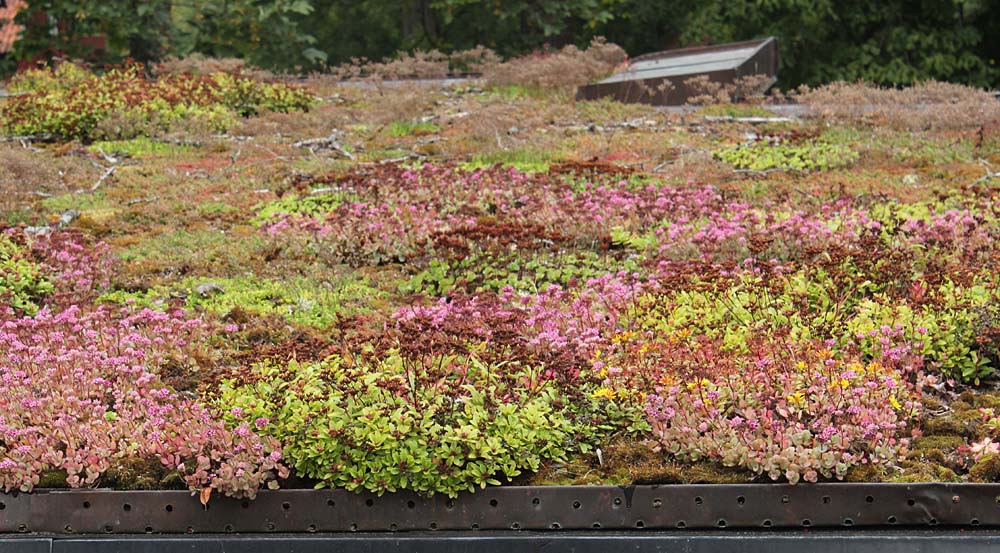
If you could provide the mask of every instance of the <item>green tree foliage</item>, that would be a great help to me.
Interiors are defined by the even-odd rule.
[[[436,48],[445,51],[471,48],[481,44],[508,56],[570,44],[584,45],[600,34],[635,55],[666,48],[775,36],[779,38],[782,86],[862,79],[884,84],[905,84],[930,79],[1000,87],[1000,33],[1000,5],[990,0],[746,0],[676,0],[668,3],[645,0],[511,0],[223,0],[86,0],[82,2],[50,0],[32,3],[17,18],[29,28],[16,47],[16,57],[23,60],[59,53],[81,58],[93,54],[81,37],[105,35],[109,47],[94,61],[152,60],[167,54],[181,56],[195,52],[218,57],[243,57],[256,66],[289,71],[312,69],[362,56],[376,60],[402,50]]]

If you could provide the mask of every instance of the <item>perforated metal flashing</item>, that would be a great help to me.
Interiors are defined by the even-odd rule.
[[[176,533],[274,533],[520,530],[543,531],[584,530],[593,531],[689,529],[822,528],[915,526],[1000,527],[1000,484],[844,484],[835,483],[806,485],[683,485],[611,487],[496,487],[452,498],[399,493],[378,496],[335,490],[290,490],[262,492],[253,502],[214,497],[206,509],[191,493],[180,491],[41,490],[30,494],[0,495],[0,532],[61,534]]]

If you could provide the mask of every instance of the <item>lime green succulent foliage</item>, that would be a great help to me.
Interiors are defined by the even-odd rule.
[[[219,314],[225,314],[237,308],[256,313],[279,315],[291,322],[321,328],[328,327],[342,317],[370,310],[373,301],[382,296],[380,291],[368,285],[366,280],[346,278],[332,282],[319,282],[304,278],[291,279],[283,281],[249,278],[210,279],[200,278],[187,279],[174,285],[158,287],[145,292],[133,293],[122,291],[111,292],[101,297],[103,301],[122,302],[132,300],[142,307],[163,308],[171,298],[183,298],[186,308],[199,309]]]
[[[468,292],[483,291],[498,291],[509,286],[520,292],[540,292],[552,285],[566,286],[576,283],[582,284],[591,279],[613,272],[622,271],[634,272],[638,270],[638,260],[631,258],[621,261],[593,252],[580,251],[576,252],[537,252],[529,257],[512,252],[479,252],[457,260],[432,259],[426,268],[401,286],[401,293],[419,293],[436,296],[443,296],[459,287]]]
[[[849,165],[858,159],[858,154],[846,146],[816,141],[798,144],[785,144],[773,145],[762,143],[718,150],[713,153],[714,157],[736,168],[755,171],[778,170],[823,171]]]
[[[985,313],[996,315],[1000,308],[1000,295],[995,286],[977,285],[963,289],[948,281],[929,293],[936,299],[933,305],[910,305],[906,299],[890,296],[887,290],[868,281],[851,291],[846,291],[823,271],[799,272],[784,276],[779,290],[753,276],[725,291],[687,291],[639,297],[630,328],[669,336],[680,330],[690,331],[694,334],[721,339],[725,348],[744,352],[753,337],[779,332],[788,334],[783,340],[796,341],[833,339],[840,343],[857,342],[871,354],[880,347],[866,334],[885,325],[900,330],[909,343],[918,343],[928,365],[947,376],[966,382],[977,383],[994,372],[989,359],[980,352],[974,322]]]
[[[47,281],[38,266],[27,258],[23,249],[7,237],[0,233],[0,305],[7,304],[16,310],[32,315],[38,311],[38,306],[35,302],[40,298],[54,290],[53,285]]]
[[[317,217],[329,213],[334,210],[346,200],[346,195],[339,193],[321,193],[307,195],[300,197],[294,194],[286,195],[277,200],[256,206],[257,213],[253,222],[257,224],[273,222],[284,215],[296,215],[306,217]]]
[[[262,431],[282,441],[284,456],[300,476],[320,480],[318,485],[382,493],[405,489],[427,494],[441,493],[451,496],[538,469],[542,460],[564,461],[569,447],[574,447],[574,427],[558,400],[554,386],[539,379],[538,369],[512,364],[489,365],[473,357],[436,357],[418,363],[391,351],[381,359],[331,357],[321,363],[280,366],[266,363],[253,366],[252,384],[223,383],[219,400],[227,409],[238,408],[242,418],[267,422]]]

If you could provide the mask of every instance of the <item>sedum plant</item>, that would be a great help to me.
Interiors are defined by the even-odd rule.
[[[0,302],[6,303],[15,310],[23,313],[32,314],[38,311],[37,299],[53,291],[54,287],[43,275],[41,269],[28,258],[26,250],[14,242],[10,237],[0,234]]]
[[[487,364],[474,357],[439,356],[411,360],[392,350],[380,358],[370,358],[368,353],[358,356],[335,356],[318,363],[302,364],[293,361],[287,366],[265,363],[254,366],[249,382],[224,381],[219,401],[239,414],[240,420],[251,421],[282,443],[284,455],[300,476],[318,480],[317,487],[327,486],[381,493],[405,489],[428,494],[442,493],[454,497],[458,492],[510,480],[525,471],[536,471],[543,460],[563,461],[574,440],[574,426],[558,400],[556,388],[542,379],[536,368],[504,363]]]
[[[718,150],[713,153],[714,157],[736,168],[756,171],[779,170],[823,171],[849,165],[858,159],[858,154],[848,147],[823,142],[799,144],[782,144],[778,145],[758,144]]]

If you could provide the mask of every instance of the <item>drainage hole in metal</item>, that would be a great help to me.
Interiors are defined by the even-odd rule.
[[[498,503],[499,502],[495,499],[491,499],[489,503],[491,507],[497,507]]]
[[[291,506],[289,502],[283,502],[282,505],[283,510],[289,510]]]
[[[636,528],[641,529],[645,527],[644,521],[640,520],[639,520],[635,522],[635,526]]]
[[[415,507],[415,502],[411,500],[407,502],[407,507],[410,509],[414,509]]]
[[[171,512],[175,509],[174,508],[171,504],[167,504],[165,507],[165,511],[167,512]],[[87,507],[86,503],[85,506],[86,507]]]
[[[327,505],[330,507],[335,507],[336,504],[334,500],[330,499],[331,500],[327,500]]]
[[[897,522],[897,518],[894,516],[889,516],[887,520],[889,524],[894,524]]]
[[[676,527],[680,529],[686,528],[686,522],[682,520],[676,523]]]
[[[702,503],[703,505],[703,498],[699,496],[696,496],[694,499],[695,504],[701,505]]]
[[[829,504],[832,502],[832,498],[829,496],[823,496],[822,499],[822,503],[825,504]]]
[[[307,531],[311,533],[315,533],[317,530],[317,528],[315,524],[311,524],[307,526]]]
[[[865,501],[868,503],[873,503],[874,501],[874,497],[870,495],[868,495],[867,497],[866,495]]]
[[[241,506],[244,510],[245,509],[249,508],[250,504],[249,501],[243,501],[241,502]]]
[[[574,501],[572,505],[574,509],[580,509],[582,505],[580,501]]]
[[[105,533],[110,533],[114,530],[113,529],[112,525],[108,524],[110,525],[105,525],[104,528]]]
[[[936,518],[931,518],[930,520],[929,518],[928,524],[931,526],[935,526],[939,523],[938,522]]]
[[[71,525],[68,524],[64,526],[64,531],[69,533],[73,532],[73,529]]]
[[[618,505],[619,507],[622,503],[622,502],[621,498],[615,498],[613,501],[613,505],[617,507]]]
[[[762,526],[768,528],[772,526],[773,524],[771,520],[769,519],[764,519],[762,522]]]
[[[186,531],[188,534],[192,534],[194,533],[194,529],[192,526],[188,526],[186,530]]]
[[[602,527],[601,523],[597,522],[595,522],[591,525],[594,529],[598,529]]]
[[[519,530],[521,526],[520,525],[518,522],[515,522],[510,525],[511,529],[515,530]]]
[[[791,501],[790,500],[789,496],[785,495],[784,494],[781,498],[781,503],[786,504],[787,504]]]
[[[473,530],[477,530],[479,529],[479,525],[478,523],[474,523],[471,525],[471,529]]]
[[[131,511],[132,507],[130,504],[126,503],[124,504],[123,505],[123,511],[127,512]]]
[[[812,525],[812,523],[810,519],[803,519],[801,522],[801,526],[804,527],[811,527]]]
[[[371,507],[374,505],[374,500],[372,499],[367,499],[365,503],[366,503],[366,506]]]
[[[4,510],[6,506],[5,503],[1,502],[0,503],[0,510]]]
[[[276,528],[275,524],[272,522],[268,522],[266,525],[267,530],[270,531],[274,531]]]
[[[435,522],[431,522],[429,526],[431,530],[437,530],[438,528],[438,524]]]
[[[741,505],[745,504],[746,500],[745,496],[741,496],[743,495],[737,497],[737,502],[740,506]]]
[[[974,518],[972,519],[971,519],[970,523],[972,526],[976,526],[980,525],[980,523],[979,519],[975,518]]]
[[[662,507],[662,500],[658,498],[653,500],[653,507],[658,509]]]
[[[554,522],[550,524],[550,528],[554,530],[557,530],[561,529],[561,525],[557,522]]]
[[[224,528],[225,532],[230,533],[231,533],[235,530],[234,529],[233,525],[229,524],[226,524]]]
[[[727,521],[726,523],[725,519],[719,519],[716,524],[716,526],[720,528],[725,528],[727,525]]]
[[[351,532],[356,532],[358,529],[358,525],[355,523],[351,523],[353,524],[350,524],[349,528]]]
[[[147,534],[153,533],[153,527],[149,526],[146,526],[144,529]]]
[[[20,524],[18,527],[18,531],[23,533],[28,531],[28,529],[26,525],[24,524]]]
[[[532,504],[536,506],[540,504],[540,499],[537,497],[536,497],[532,499]]]
[[[394,524],[390,524],[389,529],[390,531],[395,532],[397,529],[397,525],[393,523]]]
[[[910,506],[914,506],[915,504],[915,500],[911,498],[907,499],[907,505]]]
[[[843,526],[852,526],[855,524],[854,523],[853,519],[849,518],[845,518],[843,521]]]
[[[83,504],[83,508],[88,509],[91,507],[91,503],[88,501],[84,501]]]
[[[450,499],[446,501],[446,508],[449,509],[453,509],[455,505],[455,504],[454,500]]]

